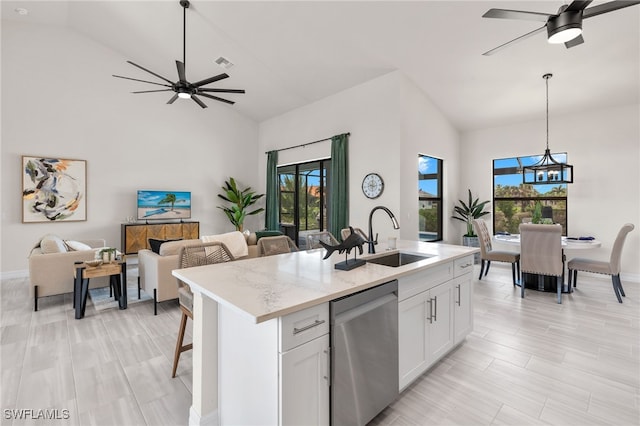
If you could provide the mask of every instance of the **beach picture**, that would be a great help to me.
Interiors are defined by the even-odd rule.
[[[191,193],[182,191],[166,191],[142,190],[138,191],[137,204],[137,217],[142,220],[147,219],[186,219],[191,218]]]
[[[57,158],[22,156],[22,177],[23,223],[75,221],[85,221],[87,217],[86,208],[86,161]]]

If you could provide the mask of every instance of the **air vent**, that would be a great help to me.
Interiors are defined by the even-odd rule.
[[[230,60],[224,57],[221,56],[215,60],[215,63],[222,67],[226,69],[229,69],[233,67],[234,65]]]

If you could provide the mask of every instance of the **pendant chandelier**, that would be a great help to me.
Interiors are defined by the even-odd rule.
[[[553,75],[549,73],[542,76],[546,83],[546,149],[541,159],[533,165],[523,167],[523,184],[562,184],[573,183],[573,166],[556,160],[551,154],[549,148],[549,112],[548,81]]]

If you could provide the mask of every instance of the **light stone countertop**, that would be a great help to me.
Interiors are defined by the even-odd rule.
[[[255,323],[259,323],[342,297],[431,267],[476,253],[480,249],[454,245],[398,240],[397,250],[434,256],[417,262],[398,267],[391,267],[369,263],[350,271],[336,270],[334,264],[345,260],[345,256],[336,252],[327,260],[323,260],[325,249],[319,249],[272,256],[248,259],[171,271],[173,275],[188,284],[194,292],[201,293],[221,304],[236,310]],[[389,254],[383,242],[376,246],[376,254],[367,255],[365,244],[362,259]],[[354,258],[352,252],[348,259]]]

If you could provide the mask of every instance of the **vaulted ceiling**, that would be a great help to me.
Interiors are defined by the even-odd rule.
[[[546,43],[546,33],[537,34],[492,56],[482,56],[483,52],[542,26],[537,22],[481,18],[490,7],[553,13],[564,3],[560,1],[268,1],[213,1],[193,0],[187,14],[187,76],[192,82],[226,71],[213,62],[222,55],[236,64],[227,71],[231,77],[212,86],[245,89],[247,94],[223,96],[238,102],[232,108],[257,121],[268,119],[398,69],[412,80],[459,130],[484,128],[543,118],[545,113],[545,89],[542,75],[548,72],[555,74],[549,83],[550,113],[560,115],[571,112],[640,103],[640,6],[634,6],[584,20],[584,44],[571,49]],[[122,54],[122,66],[104,72],[151,80],[155,78],[124,62],[126,58],[173,80],[176,76],[175,59],[182,59],[182,9],[177,0],[161,1],[2,1],[2,18],[40,24],[65,26]],[[149,90],[151,85],[122,80],[122,91]],[[130,96],[154,96],[162,103],[172,97],[165,92]],[[27,16],[13,12],[18,7],[28,9]],[[606,2],[594,1],[591,6]]]

